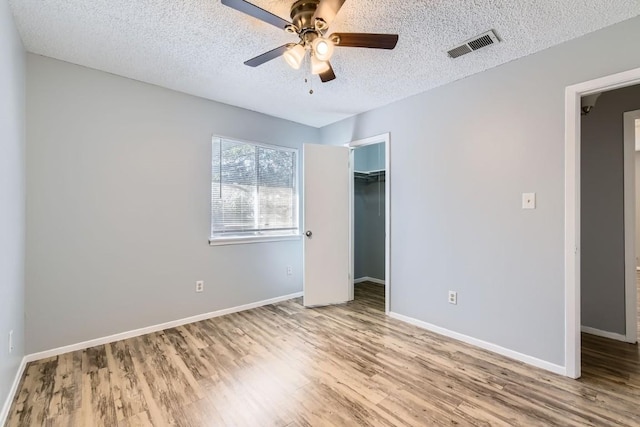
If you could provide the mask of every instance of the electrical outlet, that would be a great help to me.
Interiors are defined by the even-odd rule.
[[[10,330],[9,333],[8,343],[9,345],[9,353],[13,353],[12,352],[14,348],[13,341],[13,330]]]
[[[287,275],[290,276],[293,274],[292,266],[287,266]]]
[[[448,294],[448,303],[456,305],[457,303],[457,292],[455,291],[449,291]]]
[[[196,281],[195,288],[195,292],[203,292],[204,290],[204,281]]]

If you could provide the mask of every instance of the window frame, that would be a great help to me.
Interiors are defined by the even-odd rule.
[[[214,246],[256,243],[301,240],[300,222],[300,196],[301,188],[299,171],[299,167],[300,156],[298,148],[280,145],[245,140],[217,135],[212,135],[211,140],[209,162],[211,167],[209,176],[211,180],[209,190],[210,201],[209,208],[210,215],[209,220],[210,230],[209,245]],[[212,195],[213,191],[213,148],[218,139],[221,143],[225,140],[235,143],[250,145],[254,147],[261,147],[267,149],[288,152],[293,154],[295,161],[295,167],[293,173],[293,184],[295,195],[295,214],[294,216],[296,231],[278,234],[277,232],[265,230],[265,235],[258,232],[252,234],[240,232],[236,234],[229,233],[225,235],[215,235],[213,232],[213,199]]]

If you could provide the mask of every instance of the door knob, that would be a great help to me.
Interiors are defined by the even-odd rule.
[[[309,230],[305,232],[305,235],[310,238],[312,237],[312,232]]]

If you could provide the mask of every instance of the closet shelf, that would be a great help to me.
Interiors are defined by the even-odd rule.
[[[385,181],[385,170],[374,170],[372,171],[354,171],[354,178],[357,180],[364,180],[368,182]]]

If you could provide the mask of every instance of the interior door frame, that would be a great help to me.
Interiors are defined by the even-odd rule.
[[[350,236],[350,259],[349,266],[350,270],[349,277],[349,291],[350,299],[354,299],[354,242],[355,238],[354,215],[354,150],[357,148],[379,143],[384,143],[385,147],[385,314],[388,315],[390,311],[391,264],[391,200],[390,133],[389,132],[362,139],[352,141],[345,145],[350,148],[350,160],[349,165],[350,187],[349,191],[350,197],[350,216],[349,220]]]
[[[636,190],[635,186],[636,172],[635,150],[636,128],[635,122],[640,118],[640,110],[625,112],[623,116],[624,136],[624,216],[625,228],[624,232],[625,240],[625,315],[626,319],[625,342],[636,343],[638,338],[637,333],[638,314],[637,309],[637,263],[636,256],[638,248],[636,246]]]
[[[640,68],[630,70],[565,87],[565,242],[564,247],[565,281],[565,375],[572,378],[579,378],[581,374],[581,357],[580,266],[581,261],[580,246],[580,226],[581,222],[580,211],[580,148],[581,134],[580,123],[581,97],[583,96],[625,87],[640,83]]]

